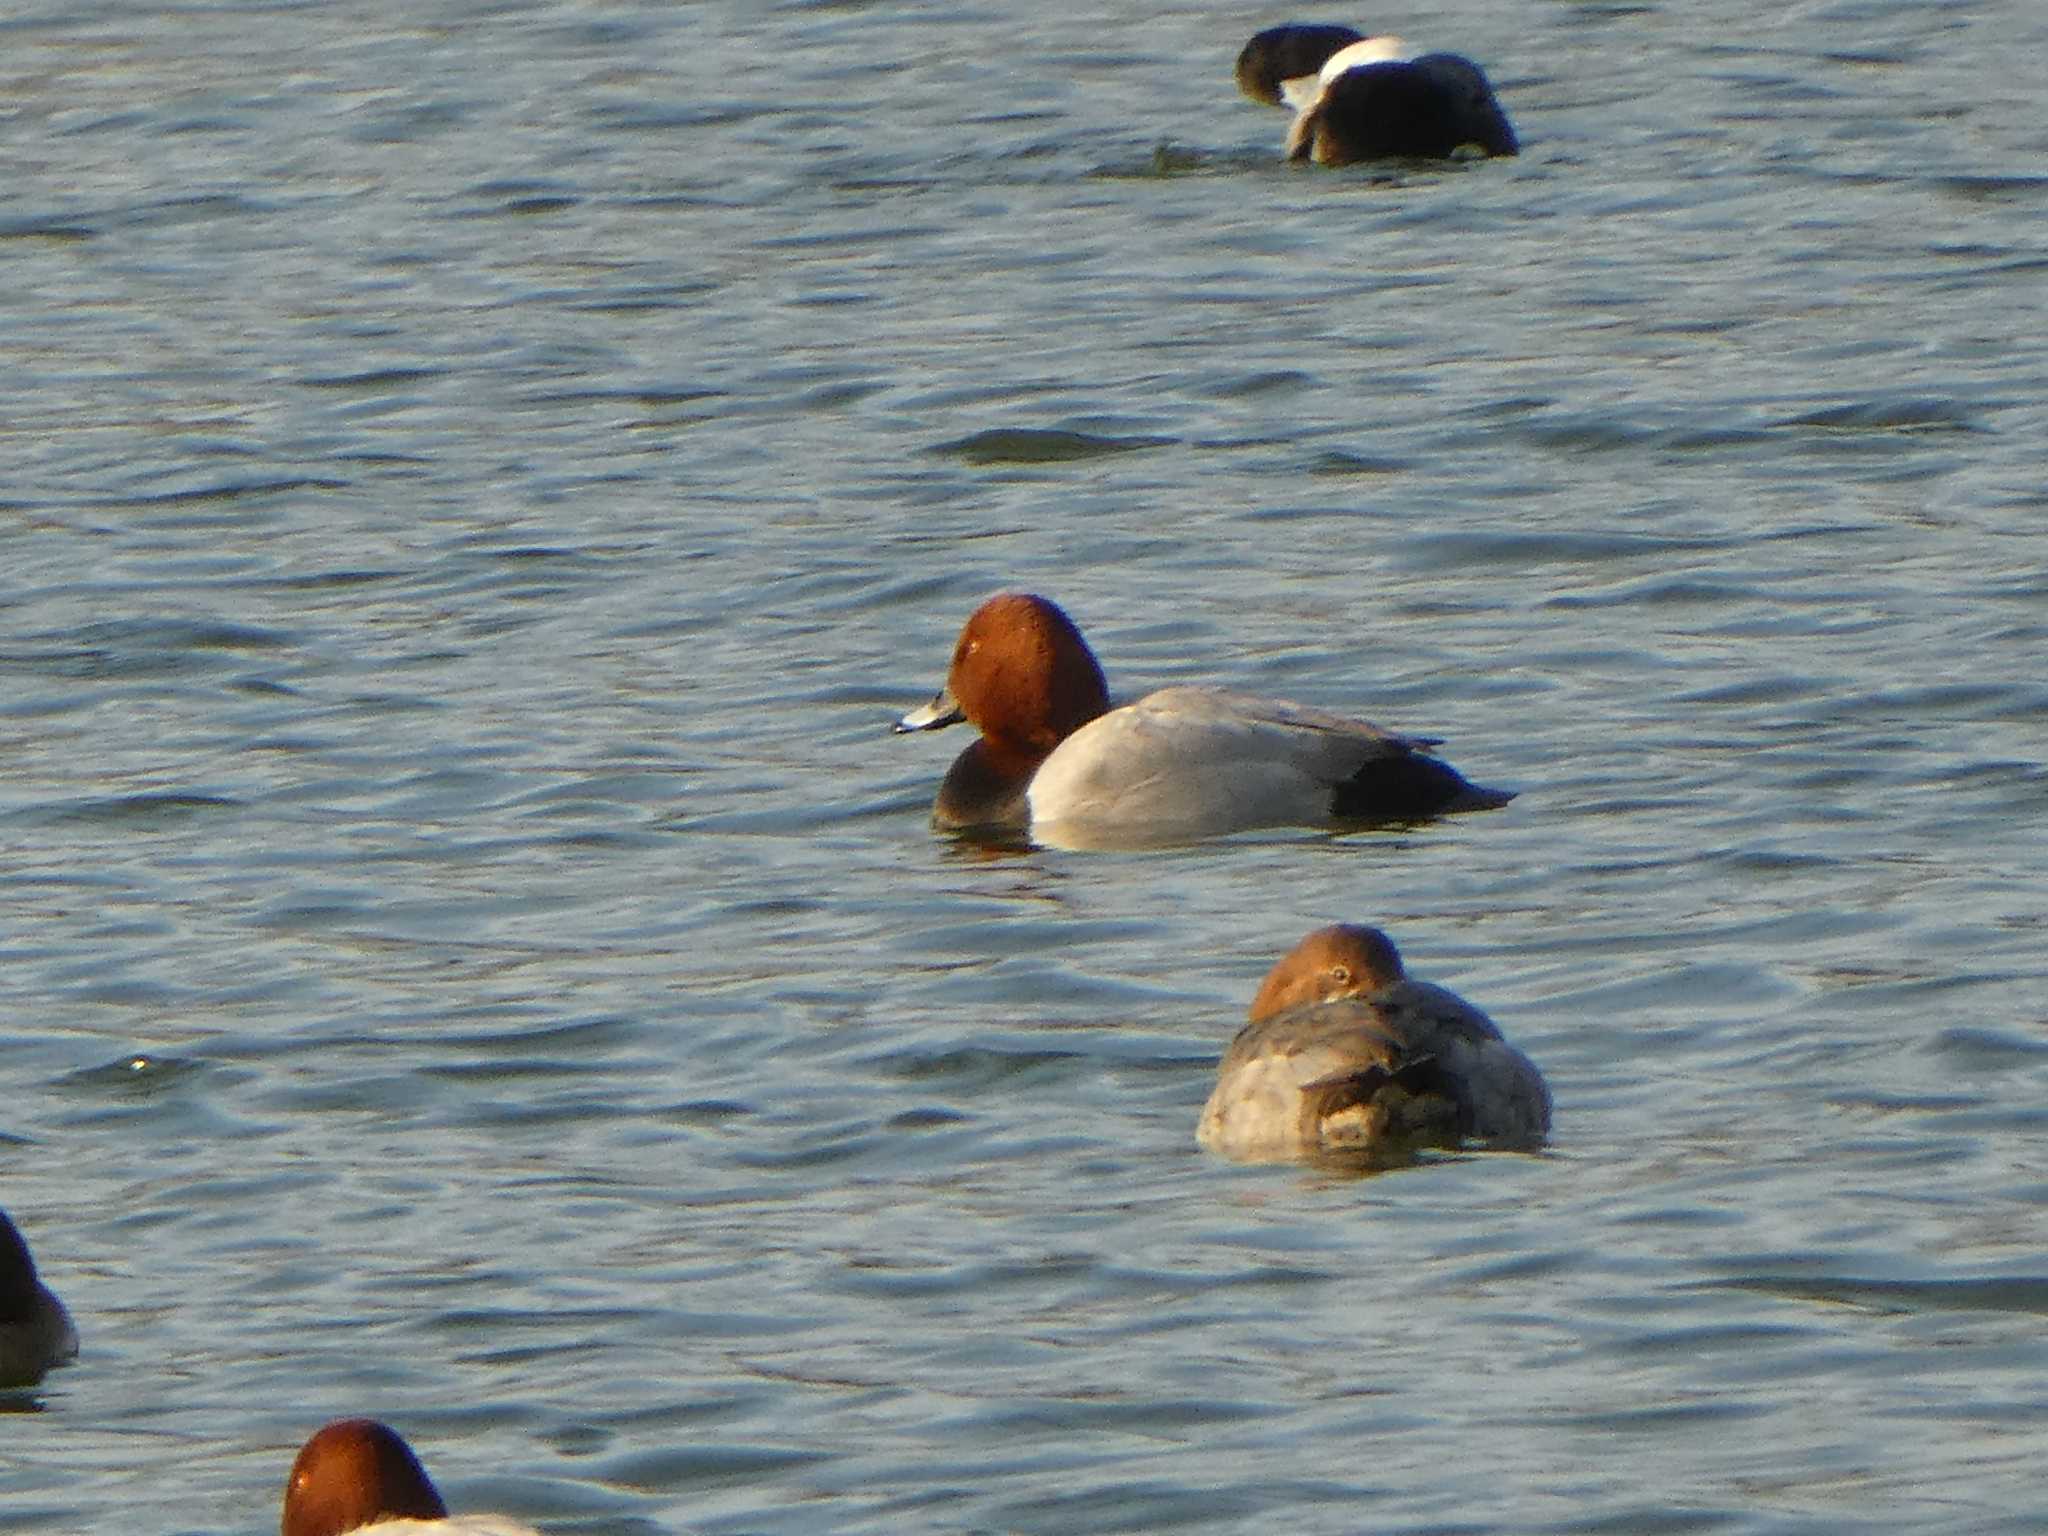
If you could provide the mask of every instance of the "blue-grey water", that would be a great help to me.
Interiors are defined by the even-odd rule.
[[[370,1412],[405,1430],[458,1508],[498,1508],[560,1535],[672,1532],[2024,1532],[2048,1522],[2048,743],[2048,131],[2039,108],[2048,12],[2029,0],[1411,6],[1358,19],[1482,61],[1526,142],[1508,163],[1318,171],[1278,163],[1285,118],[1231,89],[1237,46],[1285,10],[863,3],[47,3],[0,20],[0,1189],[85,1341],[0,1435],[0,1532],[266,1531],[293,1449],[323,1419]],[[886,722],[932,692],[964,614],[999,585],[1045,590],[1076,614],[1123,691],[1200,678],[1424,730],[1512,807],[1412,831],[1265,834],[1157,853],[998,852],[934,835],[925,811],[959,735],[890,739]],[[1419,972],[1481,1003],[1546,1070],[1558,1104],[1548,1155],[1450,1158],[1370,1179],[1226,1164],[1195,1150],[1193,1118],[1260,973],[1310,925],[1382,922]]]

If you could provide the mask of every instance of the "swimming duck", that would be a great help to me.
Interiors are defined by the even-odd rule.
[[[1173,686],[1112,710],[1100,665],[1068,614],[1043,596],[1004,592],[985,601],[968,619],[954,647],[946,685],[930,703],[897,721],[897,732],[935,729],[966,719],[981,733],[947,771],[933,815],[941,827],[1027,830],[1038,843],[1071,847],[1180,841],[1271,825],[1407,821],[1504,805],[1513,794],[1474,786],[1430,751],[1435,739],[1394,734],[1373,724],[1296,704],[1207,687]]]
[[[0,1211],[0,1386],[26,1386],[40,1379],[50,1368],[76,1356],[78,1339],[74,1324],[60,1300],[40,1280],[27,1244],[5,1211]]]
[[[359,1417],[331,1422],[315,1433],[300,1451],[287,1477],[280,1536],[336,1536],[364,1529],[380,1536],[540,1536],[532,1527],[499,1515],[450,1517],[437,1490],[407,1443],[390,1426]]]
[[[1297,110],[1285,143],[1286,158],[1334,166],[1385,156],[1447,158],[1476,150],[1488,155],[1517,155],[1517,139],[1482,70],[1468,58],[1451,53],[1412,54],[1399,38],[1388,35],[1367,37],[1345,26],[1288,24],[1259,32],[1244,46],[1234,72],[1241,91],[1256,100]]]
[[[1394,943],[1377,928],[1336,924],[1308,934],[1267,975],[1250,1008],[1249,1022],[1228,1048],[1198,1126],[1198,1142],[1207,1149],[1252,1162],[1326,1155],[1400,1156],[1422,1147],[1454,1147],[1470,1142],[1523,1151],[1540,1145],[1550,1128],[1551,1106],[1547,1087],[1534,1065],[1504,1039],[1490,1019],[1446,989],[1408,977]]]

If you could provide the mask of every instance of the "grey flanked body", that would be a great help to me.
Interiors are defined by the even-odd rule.
[[[1497,807],[1512,795],[1471,785],[1429,750],[1435,743],[1313,708],[1222,689],[1181,686],[1163,689],[1088,723],[1045,763],[1031,782],[1027,796],[1035,825],[1079,834],[1091,826],[1141,824],[1160,836],[1211,834],[1276,824],[1350,818],[1391,820]]]
[[[1331,928],[1311,935],[1274,968],[1253,1007],[1253,1018],[1227,1050],[1197,1131],[1202,1146],[1242,1160],[1263,1161],[1350,1154],[1396,1156],[1424,1147],[1452,1147],[1472,1143],[1505,1150],[1539,1147],[1549,1130],[1551,1106],[1544,1080],[1529,1059],[1506,1041],[1488,1016],[1440,986],[1406,977],[1391,942],[1372,928]]]

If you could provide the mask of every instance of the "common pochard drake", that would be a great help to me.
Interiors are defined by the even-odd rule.
[[[1007,592],[986,600],[967,621],[954,648],[946,685],[931,703],[898,721],[897,731],[934,729],[965,719],[981,734],[953,763],[939,790],[933,819],[948,829],[1026,830],[1040,844],[1074,847],[1178,842],[1265,826],[1411,821],[1505,804],[1513,795],[1473,785],[1429,750],[1436,743],[1302,705],[1207,687],[1172,686],[1112,710],[1101,666],[1067,613],[1043,596]]]
[[[1541,1075],[1483,1013],[1442,987],[1408,977],[1394,943],[1377,928],[1336,924],[1307,934],[1267,975],[1250,1008],[1250,1020],[1227,1049],[1197,1130],[1201,1146],[1249,1162],[1324,1156],[1398,1157],[1424,1147],[1455,1147],[1469,1143],[1523,1151],[1540,1145],[1549,1131],[1552,1103]]]
[[[1346,26],[1288,24],[1257,33],[1240,52],[1234,75],[1241,91],[1256,100],[1295,109],[1285,145],[1286,158],[1333,166],[1379,157],[1443,158],[1466,155],[1514,156],[1520,143],[1481,68],[1467,57],[1442,51],[1415,55],[1401,39],[1388,35],[1367,37]]]
[[[340,1536],[346,1532],[373,1531],[378,1536],[540,1536],[532,1527],[500,1515],[452,1516],[411,1448],[397,1432],[377,1420],[356,1418],[333,1421],[315,1433],[300,1451],[291,1468],[284,1497],[281,1536]]]

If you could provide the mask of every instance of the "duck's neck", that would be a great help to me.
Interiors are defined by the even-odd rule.
[[[1007,749],[983,737],[968,746],[953,762],[941,785],[935,810],[937,820],[947,827],[1023,827],[1029,824],[1028,788],[1032,777],[1049,752]]]

